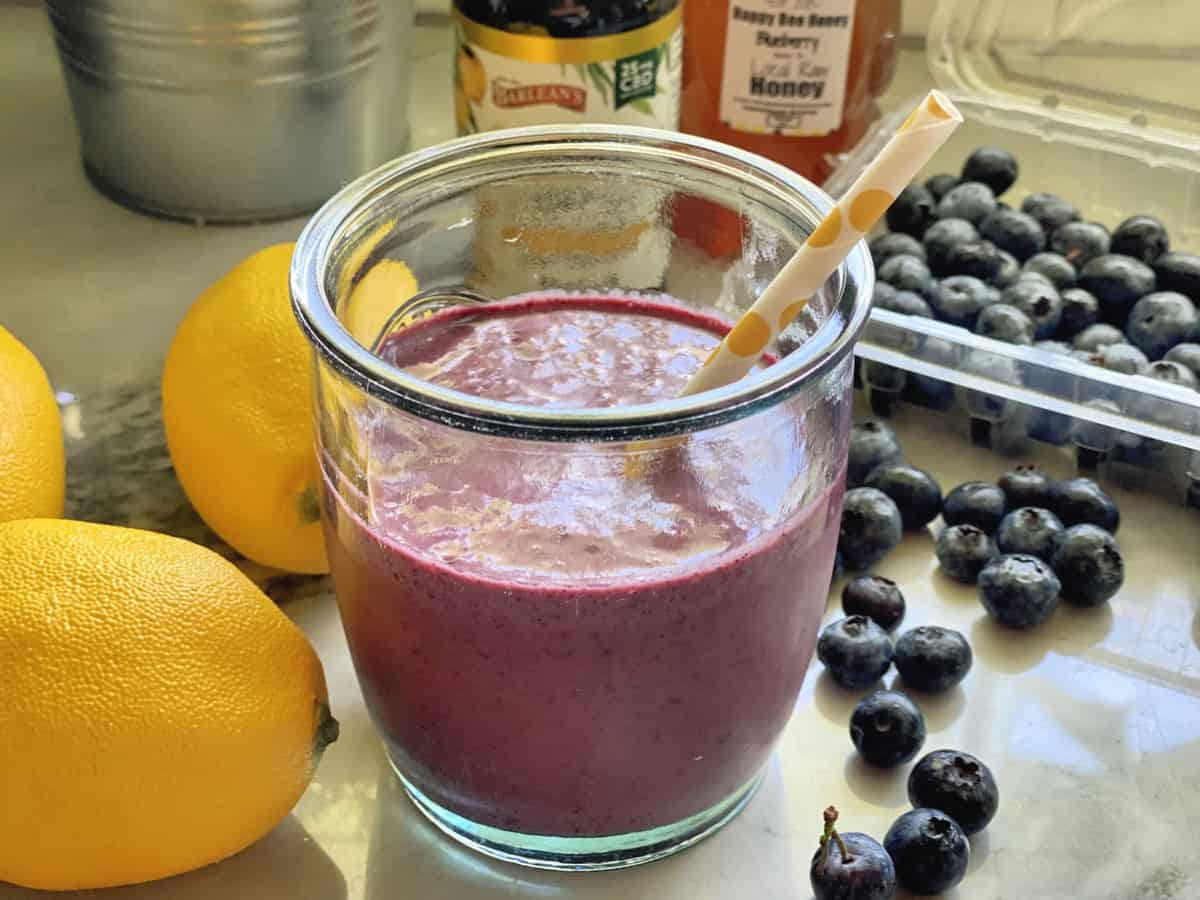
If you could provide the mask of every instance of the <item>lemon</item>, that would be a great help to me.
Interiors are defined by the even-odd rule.
[[[59,890],[109,887],[163,878],[229,857],[262,837],[287,815],[308,785],[323,747],[336,738],[337,724],[329,715],[325,678],[319,659],[301,631],[236,567],[208,549],[174,537],[132,529],[63,520],[34,519],[0,524],[0,735],[0,772],[6,773],[0,813],[0,880],[32,888]]]
[[[61,420],[53,392],[43,369],[33,354],[8,331],[0,326],[0,522],[29,517],[57,517],[63,514],[65,487],[65,457]]]
[[[198,297],[178,328],[167,354],[162,381],[162,409],[168,447],[175,470],[188,498],[207,525],[238,552],[263,565],[292,572],[318,574],[329,571],[320,523],[319,468],[314,448],[311,350],[293,315],[289,299],[288,274],[293,244],[271,246],[246,259]]]

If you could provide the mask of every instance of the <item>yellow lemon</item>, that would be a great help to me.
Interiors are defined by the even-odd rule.
[[[460,46],[456,59],[458,81],[462,88],[466,99],[475,104],[479,104],[483,101],[486,90],[487,78],[486,72],[481,62],[467,46]]]
[[[184,318],[169,348],[162,380],[162,409],[168,447],[177,474],[190,501],[207,524],[236,550],[260,564],[293,572],[319,574],[329,571],[320,523],[319,468],[314,448],[311,350],[290,309],[288,274],[293,244],[270,246],[246,259],[201,295]]]
[[[257,841],[287,815],[307,786],[324,747],[337,736],[337,723],[330,717],[321,663],[303,633],[236,567],[208,549],[174,537],[130,529],[64,520],[30,519],[0,525],[0,762],[5,778],[0,814],[0,879],[31,888],[58,890],[100,888],[163,878],[221,860]]]
[[[53,392],[43,369],[33,354],[8,331],[0,326],[0,522],[23,518],[61,516],[64,508],[65,478],[65,459],[61,420]]]

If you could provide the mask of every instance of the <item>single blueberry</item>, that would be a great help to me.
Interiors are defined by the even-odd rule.
[[[936,214],[938,219],[965,219],[976,225],[996,210],[996,201],[993,192],[987,185],[977,182],[963,182],[946,193],[937,203]]]
[[[1169,238],[1165,227],[1161,221],[1149,215],[1136,215],[1121,222],[1112,233],[1110,252],[1132,257],[1149,264],[1156,260],[1169,250]]]
[[[951,247],[946,256],[943,271],[946,275],[970,275],[990,283],[998,276],[1006,262],[1000,252],[990,241],[976,240],[957,243]]]
[[[882,464],[900,460],[903,455],[894,430],[884,422],[872,419],[856,423],[852,427],[849,436],[847,482],[849,487],[860,487],[872,470]]]
[[[878,681],[890,667],[894,651],[889,637],[881,627],[865,616],[854,615],[832,622],[821,631],[817,644],[817,658],[825,666],[833,680],[843,687],[852,688],[866,687]]]
[[[943,518],[948,525],[969,524],[989,534],[995,531],[1007,510],[1007,502],[1005,494],[997,485],[980,481],[969,481],[955,487],[945,496],[943,506]]]
[[[1093,259],[1109,253],[1111,245],[1109,232],[1100,223],[1072,221],[1056,228],[1050,236],[1049,247],[1052,251],[1062,255],[1079,270]]]
[[[956,175],[945,173],[933,175],[925,181],[924,185],[936,199],[940,200],[947,192],[961,183],[961,179]]]
[[[958,631],[936,626],[921,626],[909,630],[901,635],[894,648],[893,662],[906,685],[916,690],[931,693],[944,692],[959,684],[967,675],[973,663],[973,653],[965,637]]]
[[[985,532],[969,524],[949,525],[939,533],[935,541],[935,554],[944,573],[953,579],[970,584],[975,582],[983,568],[996,554],[994,542]]]
[[[916,756],[923,744],[926,736],[926,727],[923,715],[915,703],[903,693],[890,690],[879,690],[862,699],[852,712],[849,729],[852,742],[865,761],[875,766],[890,768],[910,760]]]
[[[877,575],[864,575],[849,580],[842,589],[842,607],[846,615],[861,615],[866,616],[886,630],[891,630],[902,620],[905,613],[905,601],[899,587],[890,579]]]
[[[1035,218],[1047,234],[1051,234],[1060,227],[1070,222],[1079,221],[1081,217],[1079,209],[1072,204],[1053,194],[1045,192],[1035,192],[1027,196],[1021,204],[1021,211]]]
[[[992,289],[978,278],[967,275],[953,275],[939,281],[935,309],[939,318],[948,323],[968,328],[973,328],[981,311],[998,300]]]
[[[1150,359],[1158,359],[1176,345],[1184,342],[1197,333],[1200,323],[1196,308],[1189,298],[1179,292],[1161,291],[1142,296],[1133,306],[1126,325],[1126,332],[1131,342],[1145,352]]]
[[[1050,252],[1039,252],[1026,260],[1023,269],[1027,272],[1032,272],[1044,276],[1060,291],[1074,286],[1077,276],[1076,268],[1063,257],[1056,253]]]
[[[1164,355],[1164,360],[1181,365],[1189,369],[1200,380],[1200,343],[1193,343],[1189,342],[1176,345]]]
[[[959,751],[943,749],[934,751],[922,757],[910,773],[907,785],[908,798],[914,807],[936,809],[953,819],[968,836],[982,831],[992,820],[999,808],[999,790],[991,770],[975,756]]]
[[[997,385],[996,389],[969,389],[962,392],[962,403],[969,416],[993,422],[1003,422],[1013,414],[1012,402],[1002,395],[1003,387],[1020,383],[1021,374],[1016,361],[1003,355],[980,348],[971,348],[964,353],[960,365],[961,370]]]
[[[1087,291],[1077,287],[1062,290],[1060,294],[1063,304],[1061,315],[1056,333],[1056,337],[1062,340],[1069,340],[1081,331],[1099,321],[1099,301]]]
[[[1080,418],[1074,420],[1072,428],[1072,438],[1079,447],[1100,452],[1108,452],[1117,441],[1117,432],[1106,426]],[[1115,402],[1106,398],[1096,398],[1083,403],[1085,407],[1114,415],[1121,415],[1121,410]],[[1047,506],[1051,505],[1048,501]]]
[[[1003,554],[1022,554],[1035,556],[1048,562],[1052,559],[1059,540],[1065,529],[1058,517],[1046,508],[1023,506],[1008,513],[998,527],[995,537],[998,550]]]
[[[1018,261],[1025,262],[1046,247],[1046,236],[1037,220],[1026,214],[1016,210],[996,210],[978,223],[977,227],[982,238],[990,241],[998,248],[1012,254]]]
[[[926,259],[933,273],[940,276],[947,274],[947,262],[953,247],[961,243],[979,241],[979,236],[974,224],[964,219],[942,219],[929,226],[923,237],[923,244]]]
[[[1091,524],[1079,524],[1066,530],[1059,541],[1051,564],[1062,585],[1062,595],[1067,602],[1079,606],[1095,606],[1107,601],[1118,592],[1124,581],[1124,561],[1116,540],[1110,532]]]
[[[1087,327],[1074,336],[1072,345],[1075,350],[1084,351],[1088,353],[1094,353],[1109,345],[1127,343],[1127,339],[1124,333],[1117,327],[1104,323],[1098,323]]]
[[[1096,355],[1102,368],[1124,374],[1140,374],[1150,365],[1147,357],[1140,349],[1128,344],[1111,344],[1101,348]]]
[[[899,543],[902,535],[902,521],[899,511],[892,499],[879,490],[868,487],[858,487],[847,491],[844,498],[838,545],[847,568],[851,570],[863,570],[884,557]]]
[[[877,290],[873,299],[874,306],[899,313],[925,318],[935,318],[934,312],[929,303],[921,296],[914,292],[905,290],[898,291],[883,282],[876,282],[876,287],[885,286],[890,290],[881,295]]]
[[[886,308],[886,304],[893,298],[897,291],[894,287],[886,282],[877,279],[872,286],[872,306],[882,306]]]
[[[902,369],[872,360],[863,360],[862,376],[865,383],[871,387],[890,393],[898,393],[902,391],[908,379],[908,373]]]
[[[1200,379],[1187,367],[1181,363],[1164,359],[1152,363],[1141,373],[1148,377],[1167,383],[1190,388],[1194,390],[1200,390]]]
[[[886,224],[890,231],[905,233],[920,239],[926,229],[935,219],[935,210],[937,203],[930,191],[922,185],[910,185],[902,190],[885,214]]]
[[[1048,503],[1053,480],[1037,464],[1021,464],[1004,473],[998,480],[997,485],[1005,496],[1007,508],[1012,509],[1028,506],[1046,508]]]
[[[1200,255],[1181,252],[1167,252],[1153,262],[1152,266],[1157,278],[1157,286],[1159,290],[1180,292],[1195,302],[1200,303]]]
[[[988,283],[995,287],[1002,289],[1016,282],[1021,274],[1020,264],[1013,255],[1003,250],[997,250],[1001,263],[995,274],[990,278]]]
[[[988,614],[1001,624],[1015,628],[1030,628],[1045,622],[1057,606],[1062,585],[1049,564],[1034,556],[1026,554],[1010,554],[997,557],[988,563],[979,573],[978,584],[981,602]]]
[[[1147,265],[1131,257],[1109,254],[1091,259],[1079,272],[1078,286],[1092,293],[1100,303],[1101,319],[1117,325],[1124,325],[1133,306],[1138,299],[1155,290],[1155,273]]]
[[[810,883],[815,900],[894,900],[897,889],[896,873],[892,859],[877,841],[863,833],[849,832],[822,841],[810,864]],[[841,854],[844,844],[846,855]]]
[[[1017,160],[1013,154],[1004,148],[992,146],[983,146],[976,149],[966,158],[961,175],[963,182],[980,182],[987,185],[995,196],[999,196],[1009,189],[1017,180],[1019,168]]]
[[[889,496],[899,509],[903,526],[907,530],[914,530],[922,528],[939,515],[942,507],[942,493],[940,485],[928,472],[903,463],[890,463],[879,466],[870,473],[865,482],[866,486],[878,489]]]
[[[1055,482],[1052,487],[1049,500],[1049,509],[1055,513],[1066,527],[1086,523],[1096,525],[1115,534],[1118,529],[1120,520],[1119,510],[1113,498],[1091,478],[1079,477]]]
[[[974,331],[982,336],[1012,344],[1031,346],[1035,335],[1035,325],[1031,318],[1018,308],[1004,303],[997,303],[987,307],[980,312]]]
[[[895,256],[885,261],[879,268],[877,273],[879,280],[889,284],[898,290],[906,290],[915,292],[930,300],[933,292],[933,280],[930,270],[924,261],[915,256]]]
[[[898,232],[889,232],[878,236],[870,241],[869,246],[874,264],[877,268],[888,259],[897,256],[914,256],[924,260],[926,256],[926,250],[922,243],[911,235]]]
[[[889,829],[883,842],[885,849],[893,861],[900,886],[915,894],[937,894],[947,891],[961,882],[967,870],[970,852],[968,840],[961,828],[952,818],[935,809],[919,808],[902,815]]]
[[[1058,291],[1048,280],[1034,273],[1024,273],[1015,283],[1004,289],[1001,295],[1002,302],[1008,304],[1024,313],[1032,322],[1035,338],[1040,339],[1048,338],[1055,333],[1062,316],[1063,302]]]

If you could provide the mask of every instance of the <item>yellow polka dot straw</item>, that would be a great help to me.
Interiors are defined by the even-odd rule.
[[[853,248],[875,224],[964,119],[947,97],[937,91],[930,92],[827,216],[812,233],[686,385],[683,396],[727,385],[743,377],[752,369],[771,340],[795,318]]]

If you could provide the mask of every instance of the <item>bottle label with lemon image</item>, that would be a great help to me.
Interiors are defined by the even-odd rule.
[[[484,23],[471,14],[470,3],[455,0],[455,110],[458,133],[467,134],[515,126],[563,123],[621,124],[672,129],[678,128],[682,61],[682,21],[680,5],[647,3],[646,24],[606,34],[603,10],[593,10],[572,0],[550,4],[547,14],[549,25],[532,22]],[[592,24],[577,28],[581,36],[554,36],[566,22]]]

